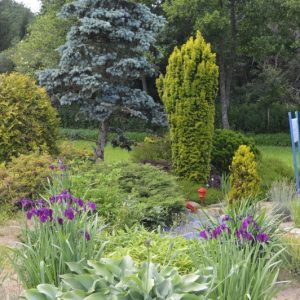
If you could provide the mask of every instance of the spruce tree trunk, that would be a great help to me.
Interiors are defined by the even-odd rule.
[[[105,120],[101,122],[101,125],[99,129],[99,136],[97,141],[96,150],[96,158],[97,162],[99,160],[104,161],[104,150],[106,143],[107,139],[108,127],[108,120]]]
[[[146,76],[144,76],[140,79],[142,80],[143,91],[147,93],[148,95],[148,90]]]

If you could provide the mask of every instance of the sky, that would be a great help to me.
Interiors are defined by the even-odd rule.
[[[16,0],[16,2],[24,4],[26,7],[30,8],[33,13],[35,13],[39,12],[41,4],[38,0]]]

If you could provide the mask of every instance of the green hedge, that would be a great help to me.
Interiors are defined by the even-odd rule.
[[[291,138],[289,133],[278,133],[274,134],[248,134],[246,135],[250,137],[255,141],[256,145],[265,146],[291,146]]]

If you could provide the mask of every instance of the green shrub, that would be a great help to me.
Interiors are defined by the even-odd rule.
[[[86,198],[90,198],[97,202],[100,214],[106,217],[108,221],[113,224],[126,225],[130,226],[136,223],[140,223],[149,228],[154,228],[159,225],[163,226],[170,226],[184,210],[184,196],[178,188],[176,181],[174,177],[152,166],[125,162],[110,164],[95,165],[85,172],[72,176],[72,191],[77,195],[81,195],[86,191]]]
[[[35,287],[41,283],[48,283],[59,284],[60,276],[68,271],[67,262],[75,262],[85,259],[94,259],[97,253],[99,244],[97,237],[103,227],[96,215],[92,213],[96,210],[95,204],[91,202],[84,203],[82,199],[73,197],[67,190],[58,195],[52,196],[46,201],[42,200],[33,201],[25,198],[22,202],[23,209],[27,209],[26,218],[31,220],[30,224],[23,227],[21,236],[22,244],[13,250],[14,254],[12,262],[15,270],[24,287],[29,288]]]
[[[74,273],[62,275],[62,288],[59,289],[52,285],[41,284],[35,289],[29,290],[25,292],[25,298],[28,300],[42,299],[53,300],[59,299],[63,300],[72,299],[111,299],[120,300],[125,299],[146,300],[187,299],[205,299],[204,295],[208,291],[210,281],[212,277],[210,270],[200,271],[182,276],[179,275],[177,270],[171,267],[163,267],[154,264],[149,261],[137,268],[130,256],[127,256],[120,260],[112,260],[103,258],[99,261],[88,261],[87,264],[83,263],[68,263],[69,267]]]
[[[291,181],[294,180],[294,174],[293,169],[280,160],[274,158],[270,158],[262,156],[261,159],[258,160],[257,164],[257,168],[258,174],[261,179],[261,190],[266,193],[270,188],[273,182],[279,180],[286,178]]]
[[[290,209],[292,217],[292,219],[297,227],[300,227],[300,199],[298,198],[293,199],[295,200],[290,201]]]
[[[200,32],[197,32],[196,37],[191,37],[180,49],[176,46],[169,58],[165,78],[161,75],[157,81],[157,86],[159,94],[164,104],[168,117],[170,129],[170,136],[172,143],[172,166],[174,173],[187,179],[199,182],[206,182],[210,173],[210,166],[212,142],[213,138],[215,109],[214,104],[218,88],[218,81],[219,71],[216,62],[216,56],[211,50],[210,44],[206,43]]]
[[[144,142],[137,145],[132,152],[131,155],[132,160],[135,162],[155,161],[162,162],[171,162],[171,142],[168,136],[164,136],[166,137],[157,137],[145,138]]]
[[[21,155],[16,158],[12,158],[12,160],[4,166],[5,165],[0,166],[0,203],[13,203],[22,198],[34,198],[39,196],[43,189],[47,179],[51,174],[49,167],[53,160],[50,155],[46,154],[33,153],[26,155]]]
[[[231,163],[235,152],[236,152],[240,145],[245,145],[249,146],[251,150],[255,155],[257,157],[259,154],[259,152],[255,145],[255,143],[253,139],[247,137],[241,133],[226,129],[216,129],[214,133],[213,140],[211,163],[221,172],[229,172],[229,167]]]
[[[57,153],[56,141],[58,121],[56,111],[51,105],[50,100],[45,90],[37,86],[34,81],[27,76],[15,73],[0,75],[0,105],[1,109],[0,130],[0,161],[5,161],[9,160],[14,156],[21,154],[26,154],[31,151],[42,150],[52,153]]]
[[[244,145],[240,145],[233,158],[230,168],[231,173],[229,178],[230,182],[230,190],[228,196],[229,203],[232,203],[250,196],[255,196],[259,192],[260,180],[259,176],[257,174],[257,165],[255,161],[255,157],[248,146]]]
[[[123,230],[117,230],[103,238],[108,241],[104,249],[103,256],[119,259],[127,255],[131,256],[138,265],[140,265],[148,259],[148,250],[150,249],[151,256],[151,261],[163,265],[170,265],[177,268],[182,275],[193,271],[193,264],[189,254],[189,251],[187,245],[187,241],[184,237],[178,236],[171,236],[167,233],[163,234],[158,231],[149,231],[144,228],[139,226],[136,226],[131,229],[127,228]],[[150,241],[150,248],[147,248],[145,244],[146,241]]]

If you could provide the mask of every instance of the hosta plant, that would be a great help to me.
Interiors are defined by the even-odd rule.
[[[155,300],[205,299],[211,277],[211,273],[210,269],[206,269],[206,274],[199,271],[184,276],[180,276],[177,270],[171,267],[163,267],[146,261],[141,267],[137,267],[128,255],[120,260],[114,260],[102,258],[100,261],[88,261],[87,264],[83,263],[67,263],[72,273],[61,276],[62,282],[60,288],[46,284],[38,285],[36,289],[27,290],[25,293],[25,299],[30,300],[51,300],[58,299],[62,300],[73,299],[81,299],[90,300],[95,299],[99,300],[103,299],[128,300],[146,300],[157,299]]]

